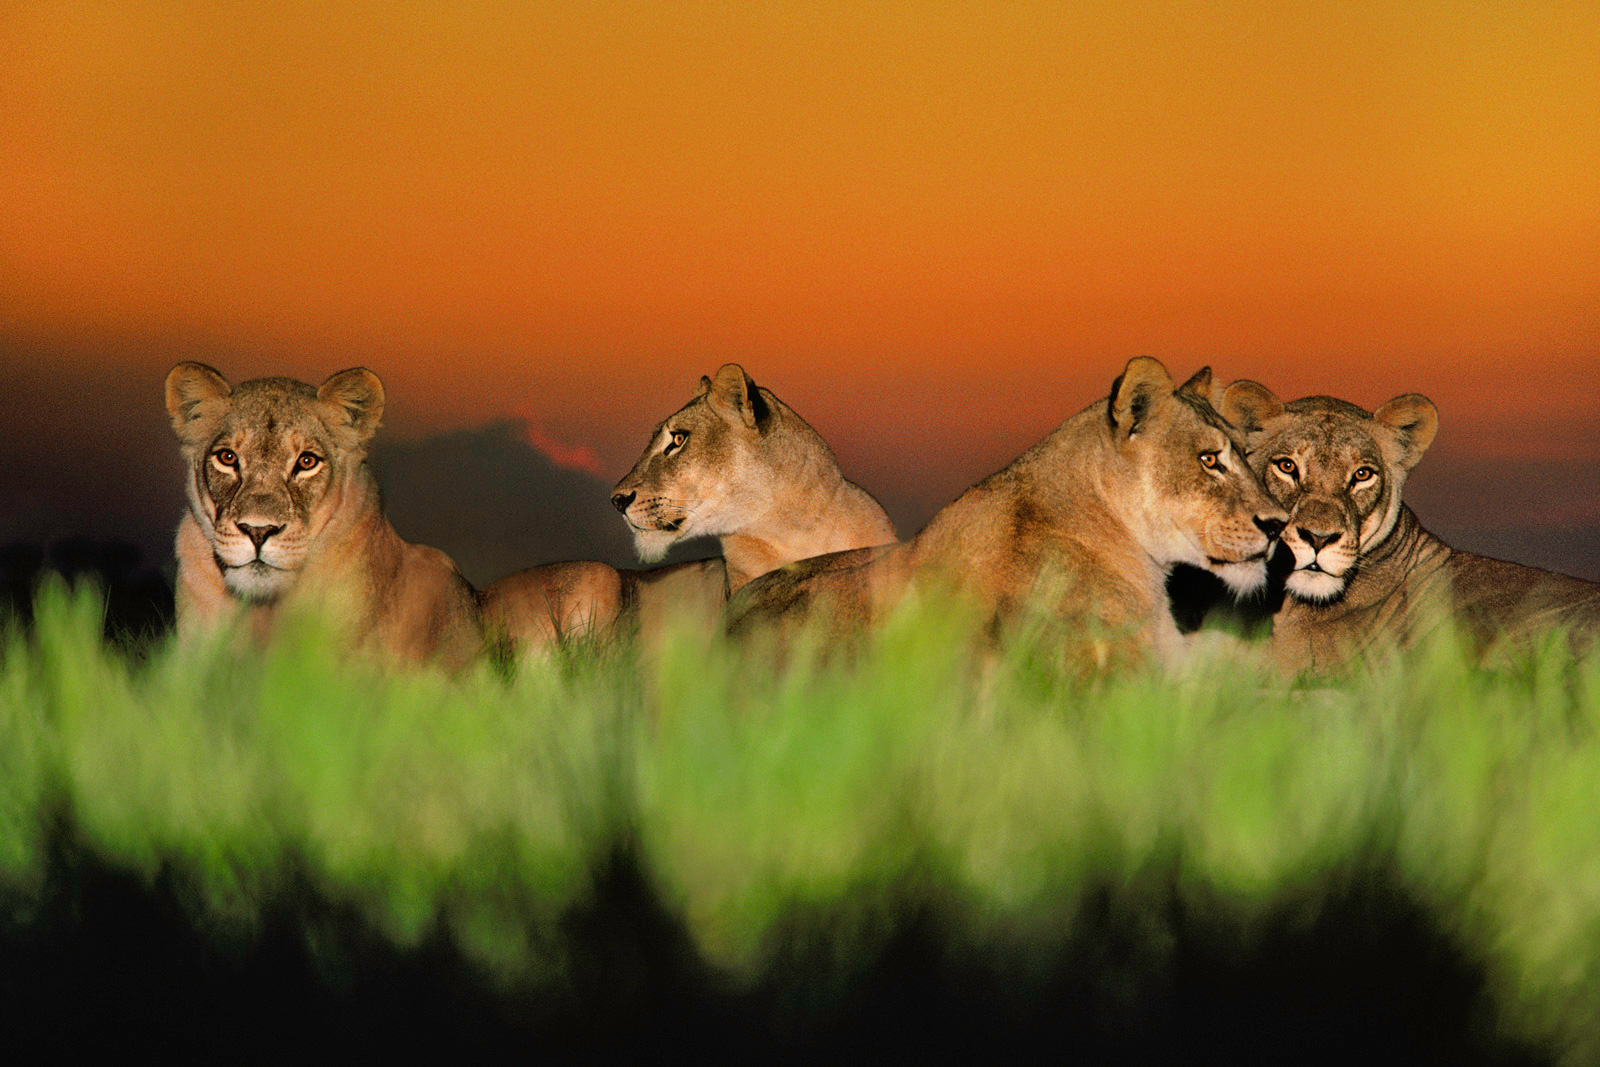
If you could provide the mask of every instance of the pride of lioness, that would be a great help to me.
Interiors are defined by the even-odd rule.
[[[1543,570],[1454,550],[1427,531],[1401,499],[1403,484],[1434,438],[1439,423],[1435,405],[1420,394],[1403,394],[1373,412],[1334,398],[1317,395],[1284,404],[1258,382],[1239,381],[1225,389],[1219,409],[1245,432],[1252,464],[1269,492],[1291,515],[1282,539],[1294,556],[1283,605],[1273,619],[1272,654],[1287,670],[1336,669],[1365,653],[1406,647],[1451,620],[1483,651],[1500,641],[1520,642],[1555,627],[1568,627],[1581,644],[1600,634],[1600,585]]]
[[[1241,593],[1263,583],[1268,553],[1287,516],[1266,494],[1245,460],[1242,437],[1207,402],[1212,379],[1208,367],[1177,388],[1159,360],[1143,357],[1131,360],[1106,399],[1081,411],[1003,470],[985,479],[937,514],[917,537],[902,545],[822,557],[785,567],[752,582],[729,605],[729,628],[733,633],[815,624],[846,635],[879,621],[909,589],[932,585],[953,589],[998,627],[1046,596],[1045,613],[1069,624],[1061,629],[1076,646],[1068,654],[1095,664],[1175,654],[1182,641],[1168,611],[1164,583],[1169,570],[1180,561],[1208,569]]]
[[[289,378],[264,378],[233,385],[208,365],[185,361],[166,377],[166,403],[187,469],[185,482],[189,508],[177,531],[177,627],[181,639],[237,621],[259,638],[265,638],[285,612],[307,607],[325,615],[352,647],[397,660],[432,661],[453,670],[472,661],[482,650],[482,631],[475,595],[447,556],[435,549],[402,542],[382,513],[376,484],[365,462],[366,446],[379,424],[385,395],[378,377],[362,367],[338,372],[317,388]]]
[[[515,573],[490,585],[482,595],[487,623],[522,647],[537,647],[559,638],[604,631],[625,618],[652,632],[669,616],[704,619],[709,627],[731,592],[776,566],[824,553],[895,541],[896,533],[885,512],[865,490],[845,479],[828,445],[806,421],[736,364],[726,364],[711,378],[701,377],[695,397],[659,425],[635,467],[616,486],[612,500],[633,531],[637,552],[645,562],[657,562],[678,541],[697,536],[719,537],[723,557],[647,570],[618,570],[593,560],[550,564]]]

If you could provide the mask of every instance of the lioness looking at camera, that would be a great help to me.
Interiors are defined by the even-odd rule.
[[[1405,480],[1432,442],[1439,426],[1437,408],[1421,394],[1405,394],[1370,412],[1342,400],[1316,395],[1284,404],[1260,383],[1240,380],[1223,392],[1220,410],[1245,431],[1252,464],[1269,492],[1291,515],[1281,539],[1294,556],[1283,605],[1273,618],[1272,656],[1288,670],[1337,669],[1365,653],[1406,647],[1453,620],[1482,651],[1501,641],[1521,642],[1556,627],[1568,627],[1580,644],[1589,644],[1600,630],[1600,585],[1552,572],[1455,550],[1427,531],[1400,498]]]
[[[1164,581],[1177,562],[1205,568],[1240,593],[1262,585],[1268,553],[1287,516],[1265,493],[1244,458],[1243,438],[1209,405],[1209,368],[1176,387],[1161,362],[1143,356],[1130,362],[1107,398],[1081,411],[1003,470],[985,479],[940,512],[916,538],[902,545],[822,557],[782,568],[751,583],[728,605],[729,627],[735,633],[819,623],[844,636],[880,621],[909,589],[928,585],[953,589],[998,627],[1035,603],[1067,625],[1061,632],[1094,664],[1177,654],[1182,640],[1167,608]]]
[[[611,500],[632,529],[638,554],[645,563],[659,561],[678,541],[697,536],[718,537],[723,557],[643,571],[620,571],[593,560],[550,564],[515,573],[488,586],[483,597],[488,624],[520,646],[539,646],[556,639],[606,630],[626,618],[653,632],[669,615],[699,618],[712,625],[728,596],[755,577],[783,564],[828,552],[895,541],[896,533],[884,510],[866,491],[844,478],[828,445],[814,429],[769,390],[758,386],[739,365],[729,363],[700,381],[695,397],[659,425],[635,467],[617,484]]]
[[[240,620],[259,640],[268,637],[284,612],[303,607],[321,612],[353,647],[397,660],[432,661],[451,669],[466,665],[482,651],[482,632],[475,594],[448,557],[435,549],[403,542],[383,515],[375,482],[366,464],[366,446],[380,423],[385,396],[379,377],[362,367],[340,371],[317,388],[289,378],[262,378],[233,385],[207,365],[186,361],[173,369],[166,379],[166,405],[185,460],[188,510],[177,531],[176,624],[180,640]]]

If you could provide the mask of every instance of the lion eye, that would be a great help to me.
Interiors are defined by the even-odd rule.
[[[675,450],[682,448],[687,440],[689,435],[686,431],[678,430],[673,430],[670,435],[670,440],[665,452],[669,453]]]
[[[1222,463],[1219,452],[1215,451],[1208,451],[1199,454],[1199,460],[1202,466],[1208,470],[1218,470],[1222,468]]]
[[[1297,472],[1297,467],[1294,461],[1287,457],[1281,457],[1273,461],[1273,465],[1279,472],[1288,477],[1292,478],[1296,476]]]
[[[1370,481],[1376,477],[1376,472],[1369,467],[1364,466],[1359,468],[1352,474],[1351,485],[1358,485]]]
[[[309,472],[316,469],[322,462],[322,458],[312,453],[308,451],[301,453],[297,459],[296,464],[296,469],[301,472]]]
[[[221,466],[230,469],[237,469],[238,465],[238,457],[234,451],[226,448],[216,450],[213,454],[213,459]]]

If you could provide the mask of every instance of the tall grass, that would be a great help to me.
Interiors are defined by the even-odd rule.
[[[950,942],[1025,961],[1065,947],[1091,900],[1149,918],[1149,966],[1171,953],[1160,919],[1175,904],[1219,936],[1245,945],[1286,916],[1309,920],[1352,887],[1379,874],[1422,905],[1455,948],[1486,971],[1496,1025],[1590,1063],[1600,1054],[1600,656],[1574,662],[1559,639],[1515,662],[1478,668],[1447,641],[1338,681],[1288,683],[1223,656],[1176,676],[1064,677],[1022,653],[974,663],[952,614],[905,614],[847,662],[793,655],[780,670],[759,652],[680,633],[647,650],[625,643],[522,665],[509,680],[488,666],[458,679],[424,672],[395,675],[329,655],[313,626],[293,630],[264,654],[164,645],[136,664],[101,645],[99,603],[90,590],[43,589],[32,632],[7,631],[0,662],[0,890],[22,912],[41,890],[51,835],[63,824],[101,861],[147,878],[177,869],[192,888],[192,921],[221,938],[245,939],[293,878],[358,913],[400,947],[442,930],[494,980],[559,986],[570,967],[562,925],[619,850],[635,855],[658,898],[688,926],[701,953],[735,982],[760,976],[780,945],[808,935],[846,971],[890,940],[909,915],[934,916]],[[829,917],[808,934],[804,915]]]

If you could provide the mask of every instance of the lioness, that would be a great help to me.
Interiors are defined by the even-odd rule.
[[[1094,663],[1176,652],[1181,640],[1166,606],[1164,583],[1169,568],[1182,561],[1208,569],[1241,593],[1264,582],[1266,557],[1287,516],[1267,495],[1245,461],[1242,439],[1206,400],[1212,380],[1208,367],[1177,388],[1159,360],[1143,357],[1131,360],[1106,399],[1081,411],[1003,470],[985,479],[940,512],[916,538],[902,545],[826,556],[785,567],[751,583],[729,604],[729,630],[738,634],[768,623],[786,629],[829,610],[834,633],[850,633],[881,619],[909,588],[930,582],[957,590],[995,624],[1002,624],[1038,596],[1049,596],[1048,611],[1067,623]]]
[[[885,512],[867,492],[844,478],[828,445],[809,424],[766,388],[759,387],[738,364],[721,366],[714,378],[701,377],[695,397],[659,425],[635,467],[617,484],[611,500],[633,530],[637,552],[645,562],[658,561],[679,540],[710,535],[720,539],[722,558],[642,571],[620,571],[594,561],[549,564],[513,574],[488,586],[482,599],[489,624],[522,645],[602,630],[629,616],[649,630],[673,613],[713,620],[728,596],[755,577],[785,563],[828,552],[895,541],[896,533]]]
[[[261,378],[233,385],[208,365],[186,361],[173,368],[165,381],[166,404],[186,462],[189,510],[178,527],[176,609],[180,639],[243,618],[253,634],[264,638],[284,611],[306,604],[330,615],[355,647],[399,659],[461,667],[479,654],[483,642],[475,594],[448,557],[435,549],[402,542],[382,513],[375,481],[365,463],[366,445],[379,425],[385,396],[379,377],[362,367],[340,371],[317,388],[289,378]]]
[[[1252,465],[1268,490],[1291,514],[1282,542],[1293,552],[1294,566],[1286,580],[1287,597],[1273,620],[1272,655],[1290,670],[1337,668],[1365,651],[1404,647],[1453,618],[1483,651],[1500,638],[1518,641],[1555,626],[1570,627],[1581,643],[1600,631],[1600,585],[1552,572],[1454,550],[1426,530],[1400,498],[1405,480],[1433,440],[1439,423],[1436,407],[1421,394],[1400,395],[1373,412],[1324,395],[1283,403],[1258,382],[1239,381],[1225,389],[1219,409],[1245,431]]]

